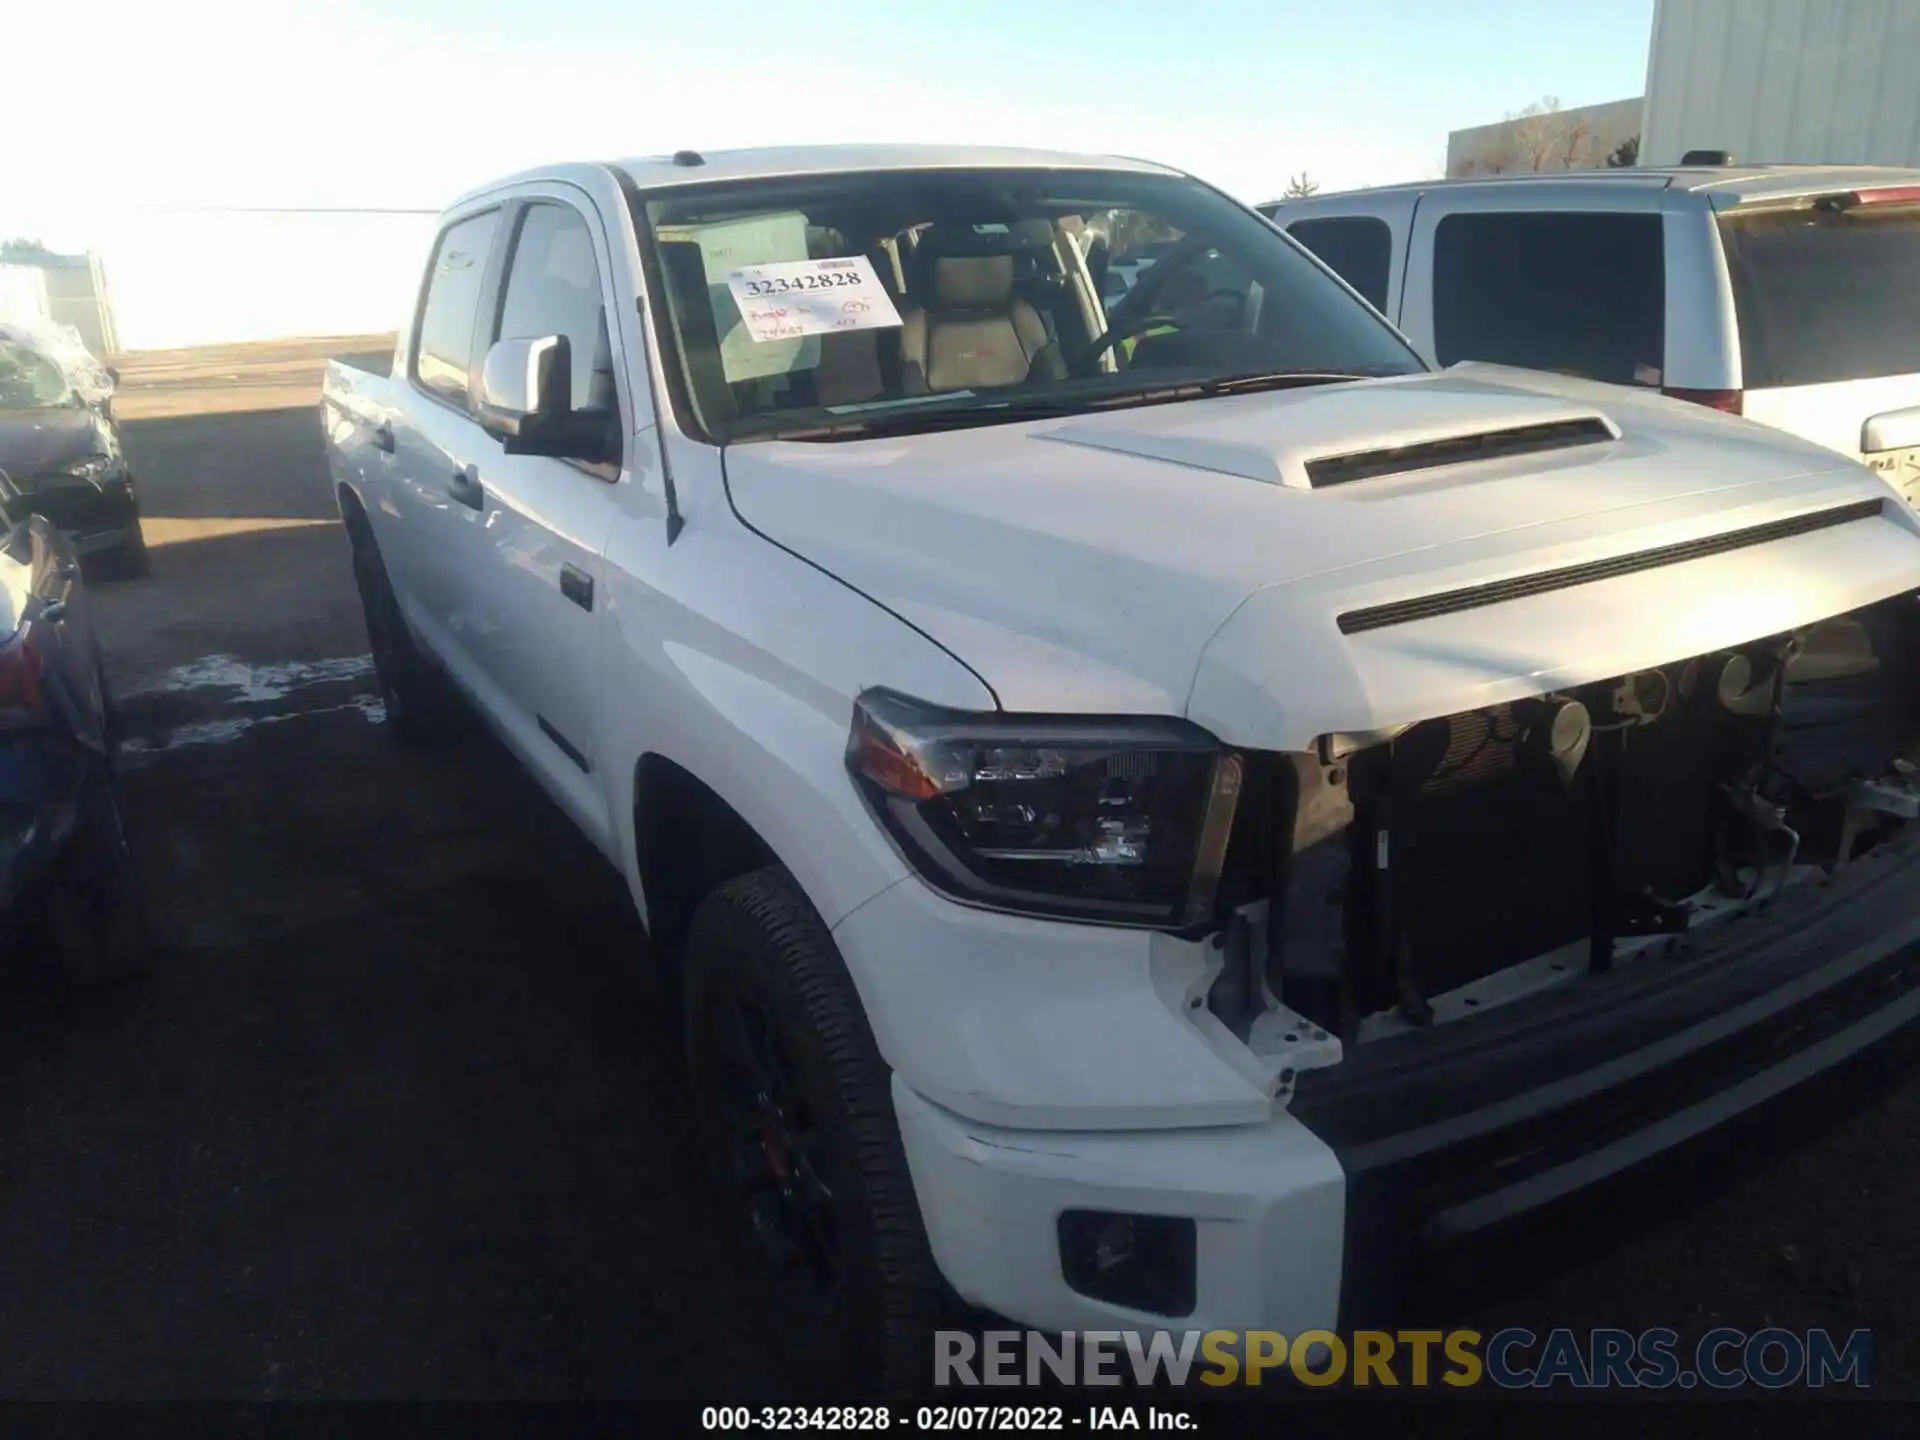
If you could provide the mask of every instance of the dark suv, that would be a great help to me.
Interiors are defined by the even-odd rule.
[[[129,578],[146,574],[149,563],[141,531],[134,477],[122,447],[109,396],[94,401],[86,397],[60,365],[24,336],[0,325],[0,504],[16,517],[38,512],[64,533],[97,574]]]

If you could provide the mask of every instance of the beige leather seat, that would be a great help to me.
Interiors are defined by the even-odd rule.
[[[1039,312],[1014,294],[1014,256],[1006,253],[976,256],[935,256],[923,270],[925,306],[904,306],[900,339],[903,387],[908,394],[1013,385],[1035,375],[1060,376],[1065,372]]]

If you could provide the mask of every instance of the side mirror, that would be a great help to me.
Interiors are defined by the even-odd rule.
[[[474,406],[476,420],[486,432],[501,441],[505,453],[549,456],[597,464],[618,463],[620,456],[615,418],[604,411],[575,411],[571,406],[571,347],[566,335],[549,335],[536,338],[502,339],[488,350]]]

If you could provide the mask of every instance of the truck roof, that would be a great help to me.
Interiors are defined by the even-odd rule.
[[[1697,166],[1659,166],[1510,173],[1404,183],[1358,191],[1317,193],[1305,199],[1314,201],[1346,195],[1420,192],[1456,187],[1542,184],[1617,185],[1680,190],[1705,194],[1716,208],[1856,189],[1920,185],[1920,168],[1836,165],[1743,165],[1719,167]],[[1296,201],[1264,201],[1261,208]]]
[[[821,173],[948,168],[1053,168],[1123,170],[1164,174],[1180,173],[1170,167],[1132,158],[1014,147],[946,145],[842,144],[798,147],[772,147],[698,152],[700,165],[678,165],[672,155],[655,155],[616,162],[640,188],[701,182],[790,176]]]
[[[642,190],[711,182],[864,171],[963,168],[1100,169],[1171,175],[1182,173],[1173,168],[1136,158],[1012,147],[946,145],[842,144],[677,152],[697,157],[697,163],[680,163],[673,152],[608,161]],[[506,186],[533,180],[577,178],[582,169],[596,168],[575,162],[538,167],[495,179],[456,198],[455,207]]]

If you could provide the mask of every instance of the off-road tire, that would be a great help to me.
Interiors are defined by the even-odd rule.
[[[823,1395],[905,1399],[925,1393],[932,1370],[932,1332],[941,1322],[957,1323],[962,1308],[938,1272],[920,1215],[893,1108],[890,1071],[878,1050],[854,986],[825,926],[789,876],[777,866],[740,876],[719,886],[696,910],[685,950],[684,1003],[687,1055],[701,1137],[711,1165],[745,1224],[746,1190],[729,1172],[739,1145],[724,1103],[719,1031],[737,994],[749,994],[788,1047],[828,1174],[840,1261],[839,1303],[831,1315],[790,1316],[811,1375]]]

